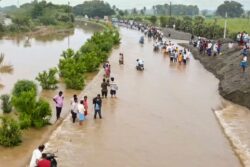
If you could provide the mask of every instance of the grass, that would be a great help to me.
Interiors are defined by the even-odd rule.
[[[227,21],[227,27],[229,31],[229,32],[233,33],[231,32],[240,32],[245,31],[249,33],[250,35],[250,19],[246,18],[228,18]],[[222,27],[224,27],[225,18],[224,20],[224,18],[210,18],[205,20],[207,21],[205,22],[212,23],[216,20],[218,25]]]

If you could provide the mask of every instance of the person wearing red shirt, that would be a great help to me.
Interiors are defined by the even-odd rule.
[[[46,159],[46,155],[44,152],[42,155],[42,159],[38,161],[38,167],[51,167],[51,162],[50,161]]]

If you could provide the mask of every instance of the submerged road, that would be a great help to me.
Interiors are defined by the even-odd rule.
[[[78,124],[72,124],[70,115],[54,133],[48,142],[50,150],[54,151],[58,150],[58,162],[60,167],[72,167],[76,166],[87,167],[95,167],[99,166],[104,167],[237,167],[241,166],[230,145],[216,119],[211,109],[220,105],[221,100],[217,90],[218,86],[218,80],[203,68],[200,63],[192,59],[186,66],[169,63],[169,57],[162,54],[153,52],[153,42],[146,39],[144,46],[139,45],[138,40],[142,34],[136,31],[123,28],[120,29],[122,40],[120,48],[114,50],[110,59],[111,67],[111,76],[114,76],[118,84],[118,97],[115,99],[108,98],[103,100],[103,120],[93,120],[92,98],[98,93],[100,93],[100,84],[102,80],[103,71],[101,70],[93,80],[86,88],[82,95],[88,95],[89,99],[91,113],[81,128]],[[141,72],[136,71],[135,67],[137,58],[142,58],[145,62],[145,71]],[[119,52],[124,52],[125,63],[123,66],[118,64]]]

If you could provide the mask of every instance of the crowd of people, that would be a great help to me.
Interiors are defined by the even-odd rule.
[[[143,33],[149,38],[154,38],[155,42],[154,46],[158,46],[162,51],[164,53],[169,55],[170,59],[173,63],[177,62],[180,64],[186,64],[186,63],[190,56],[190,51],[186,49],[182,49],[178,48],[175,44],[171,43],[171,41],[167,42],[163,40],[163,34],[160,30],[155,27],[151,27],[140,24],[134,24],[131,28],[135,28]],[[115,98],[117,94],[118,87],[114,77],[111,77],[111,65],[107,60],[103,65],[103,69],[104,73],[100,87],[100,94],[93,98],[92,102],[94,111],[93,118],[96,119],[98,115],[99,119],[103,119],[102,112],[102,104],[103,100],[108,98],[109,94],[111,98]],[[79,125],[82,126],[84,122],[89,115],[89,105],[88,96],[82,96],[84,98],[78,97],[75,93],[70,101],[70,111],[72,120],[72,124],[73,123],[79,122]],[[30,164],[30,167],[50,167],[50,161],[46,159],[46,154],[42,153],[45,147],[46,146],[42,145],[33,151],[33,152]],[[62,91],[58,91],[60,92],[52,99],[55,103],[56,111],[56,120],[59,120],[61,117],[61,112],[63,108],[64,104],[64,96]],[[119,63],[120,65],[124,64],[124,57],[123,53],[119,53]],[[141,59],[137,59],[138,66],[144,67],[144,61]]]
[[[243,31],[244,32],[238,32],[237,35],[236,39],[239,45],[243,46],[244,45],[248,44],[250,41],[250,37],[247,32]]]
[[[216,41],[217,42],[212,42],[212,41],[205,38],[198,37],[198,40],[194,42],[193,41],[193,46],[198,48],[200,53],[201,54],[205,55],[206,53],[209,57],[210,56],[214,55],[212,56],[220,55],[221,53],[222,44],[220,40]]]

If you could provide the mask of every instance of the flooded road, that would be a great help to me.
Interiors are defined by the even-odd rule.
[[[58,162],[60,167],[71,167],[75,166],[88,167],[111,167],[115,166],[124,167],[179,167],[183,166],[188,167],[241,167],[240,163],[216,119],[212,109],[221,105],[221,99],[217,92],[218,84],[218,80],[203,68],[200,63],[192,59],[187,66],[175,64],[171,64],[168,56],[164,56],[160,53],[153,53],[153,41],[146,41],[144,46],[139,45],[138,41],[141,35],[139,32],[123,28],[121,29],[122,41],[120,48],[114,50],[110,59],[111,67],[111,76],[114,76],[118,84],[118,97],[113,99],[109,98],[103,100],[103,120],[93,120],[92,98],[100,92],[100,86],[102,79],[103,71],[100,71],[92,81],[87,86],[81,95],[86,95],[89,97],[90,109],[90,113],[82,128],[77,124],[72,124],[69,115],[64,121],[60,127],[53,133],[48,142],[48,150],[53,152],[57,150]],[[135,67],[137,58],[142,58],[145,62],[145,71],[141,72],[136,71]],[[118,64],[119,52],[124,52],[125,64],[121,66]]]

